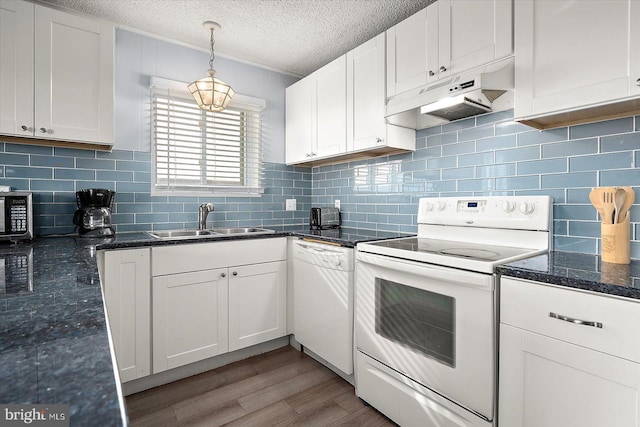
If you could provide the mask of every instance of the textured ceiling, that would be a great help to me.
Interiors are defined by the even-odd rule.
[[[435,0],[37,0],[41,3],[49,4],[95,16],[120,25],[191,45],[205,50],[209,50],[209,32],[202,27],[203,21],[210,20],[221,23],[222,29],[215,32],[215,52],[221,56],[249,62],[298,76],[305,76],[416,12]]]

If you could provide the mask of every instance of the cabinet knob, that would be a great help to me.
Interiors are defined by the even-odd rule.
[[[435,74],[434,71],[430,70],[429,69],[428,74],[431,78],[432,77],[436,75]]]
[[[445,66],[441,66],[439,69],[440,72],[444,72],[448,70],[447,69]]]
[[[640,86],[640,79],[639,77],[636,81],[636,85],[639,86]]]
[[[232,276],[237,276],[238,274],[237,270],[236,272],[235,270],[232,274],[234,275]]]
[[[222,278],[226,277],[227,274],[223,272],[222,274],[221,272],[221,277],[224,277]]]
[[[27,131],[28,129],[29,128],[25,125],[22,125],[21,128],[23,131]]]
[[[380,138],[376,138],[376,143],[378,144],[380,144],[384,141]]]
[[[38,130],[42,133],[47,133],[47,129],[43,127],[42,127]]]

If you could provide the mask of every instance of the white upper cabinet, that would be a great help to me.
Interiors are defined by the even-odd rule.
[[[387,97],[391,97],[411,89],[417,88],[427,84],[427,9],[423,9],[386,31],[387,55]]]
[[[114,33],[113,26],[51,9],[37,6],[35,12],[35,134],[46,132],[47,136],[58,139],[113,143],[114,51]]]
[[[599,118],[610,118],[634,108],[640,112],[640,103],[628,104],[624,107],[614,106],[585,110],[585,107],[617,103],[640,95],[640,2],[634,0],[561,2],[538,0],[517,0],[515,8],[516,81],[515,110],[516,119],[539,128],[567,125],[563,121],[575,120],[590,121]],[[552,115],[568,111],[583,110],[570,116],[538,120],[536,116]]]
[[[315,79],[307,77],[286,88],[286,127],[285,131],[286,145],[286,164],[302,161],[311,157],[315,147],[316,135],[315,137],[316,115],[316,92]]]
[[[387,97],[391,97],[473,68],[478,67],[513,54],[513,2],[509,0],[439,0],[419,12],[387,30]]]
[[[347,104],[348,108],[347,119],[348,134],[347,143],[350,150],[357,150],[382,145],[385,131],[384,110],[385,93],[384,89],[385,69],[385,35],[381,34],[347,53],[347,89],[348,97]]]
[[[2,100],[0,107],[0,133],[19,136],[105,144],[113,144],[114,70],[114,30],[112,25],[20,1],[3,1],[0,7],[0,14],[2,20],[0,46],[0,92]]]
[[[513,53],[513,3],[509,0],[440,0],[427,7],[428,35],[428,76],[442,78],[474,68],[508,56]],[[437,53],[435,46],[435,39],[437,39]],[[437,25],[435,18],[437,13]]]
[[[286,164],[318,165],[359,158],[415,150],[415,130],[387,124],[385,118],[385,34],[382,33],[335,60],[286,89]]]
[[[317,157],[323,157],[338,154],[346,151],[346,59],[343,55],[315,72],[316,88],[317,122],[317,133],[316,148],[314,152]]]
[[[347,151],[354,152],[371,149],[385,150],[394,148],[408,150],[415,150],[415,134],[413,130],[386,124],[385,115],[385,34],[383,33],[347,53],[346,57],[347,65]]]
[[[33,95],[34,91],[33,78],[33,61],[34,25],[33,21],[34,5],[23,1],[13,0],[0,1],[0,133],[7,134],[29,136],[33,136]]]
[[[316,158],[329,156],[341,153],[346,150],[346,59],[343,55],[310,75],[292,85],[286,89],[286,160],[287,164],[310,161]]]

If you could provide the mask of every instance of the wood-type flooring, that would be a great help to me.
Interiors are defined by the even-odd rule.
[[[371,427],[396,425],[379,412],[363,403],[355,394],[352,386],[320,363],[291,347],[287,346],[282,348],[181,380],[125,397],[131,427],[152,426],[156,427],[171,426],[363,426]]]

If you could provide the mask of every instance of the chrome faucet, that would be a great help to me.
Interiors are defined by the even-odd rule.
[[[206,223],[207,217],[209,212],[214,211],[214,207],[212,203],[207,203],[205,204],[201,204],[199,207],[198,217],[199,229],[201,230],[206,229]]]

